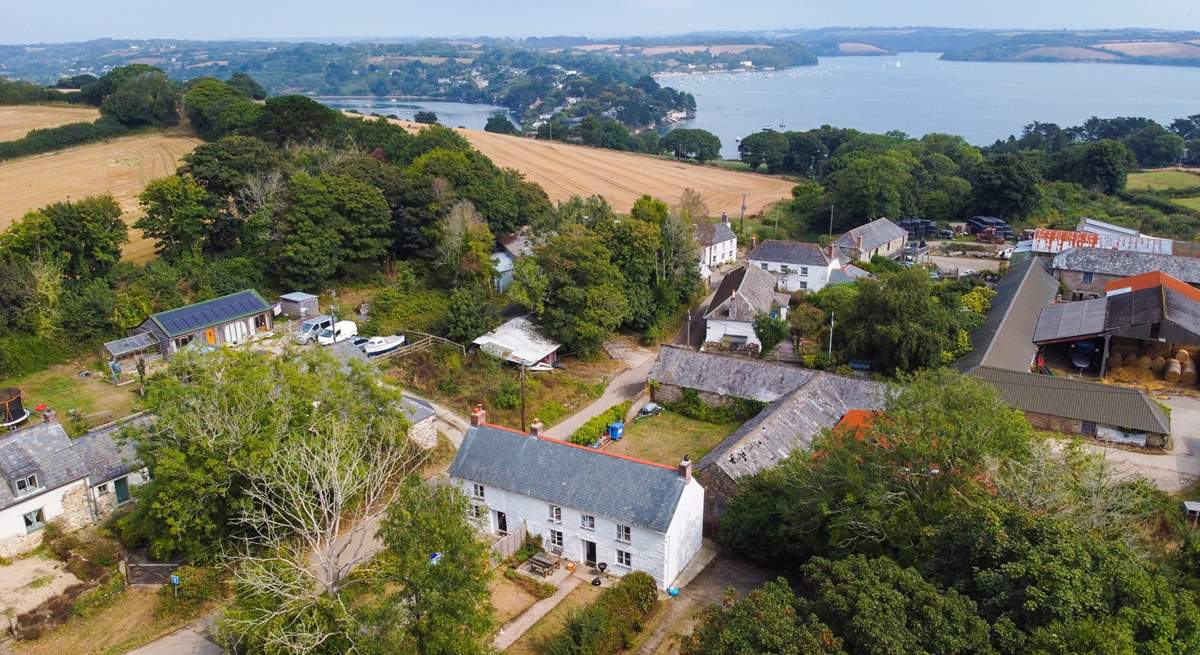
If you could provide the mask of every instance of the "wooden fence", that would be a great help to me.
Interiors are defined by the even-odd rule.
[[[517,552],[524,543],[526,538],[527,533],[525,525],[523,521],[516,529],[493,544],[491,548],[491,557],[494,564],[498,564],[511,557]]]
[[[403,334],[410,339],[405,345],[390,353],[375,359],[382,360],[405,357],[428,349],[439,344],[452,346],[458,349],[465,355],[466,351],[465,345],[440,337],[412,330],[403,330]]]
[[[170,583],[170,576],[182,565],[182,561],[165,563],[150,562],[132,554],[123,564],[124,572],[127,585],[162,585]]]

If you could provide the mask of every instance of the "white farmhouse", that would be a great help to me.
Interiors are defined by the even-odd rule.
[[[777,240],[765,240],[746,256],[750,266],[775,274],[778,289],[789,293],[803,290],[815,292],[821,290],[829,281],[831,274],[842,266],[837,257],[830,257],[828,253],[817,244]]]
[[[691,462],[686,460],[676,468],[607,453],[542,436],[518,432],[485,423],[481,414],[475,416],[449,472],[452,483],[461,487],[470,499],[472,519],[489,534],[503,535],[524,528],[528,534],[540,536],[546,549],[560,552],[563,557],[591,567],[605,562],[609,573],[618,575],[641,570],[653,576],[661,589],[669,588],[702,545],[704,490],[692,475]]]
[[[702,266],[706,266],[713,271],[723,264],[735,261],[737,256],[737,235],[733,232],[727,217],[721,222],[714,223],[708,222],[700,223],[695,228],[695,236],[700,252],[700,262]]]
[[[130,444],[117,442],[113,436],[124,427],[145,424],[149,418],[142,416],[91,431],[73,441],[59,423],[40,423],[0,437],[0,548],[0,556],[10,557],[32,549],[41,543],[40,529],[48,522],[58,520],[68,532],[97,522],[118,506],[131,500],[130,488],[142,483],[147,478]]]
[[[790,296],[775,292],[776,280],[775,276],[759,267],[746,264],[725,276],[714,295],[704,315],[706,323],[706,343],[720,344],[729,349],[760,348],[761,343],[754,331],[754,319],[761,314],[767,314],[786,320]]]

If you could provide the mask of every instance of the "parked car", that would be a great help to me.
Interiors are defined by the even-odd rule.
[[[639,417],[646,417],[658,415],[663,412],[663,407],[653,402],[648,402],[639,412]]]
[[[332,327],[334,322],[331,316],[325,315],[321,315],[304,320],[301,324],[299,330],[296,335],[296,341],[302,344],[306,344],[315,340],[321,331]]]
[[[358,329],[356,324],[352,321],[347,320],[345,321],[339,321],[331,327],[325,329],[318,333],[317,340],[320,345],[330,345],[350,339],[358,335]]]

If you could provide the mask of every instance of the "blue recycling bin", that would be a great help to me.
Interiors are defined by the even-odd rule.
[[[609,436],[613,441],[619,441],[623,436],[624,426],[624,422],[613,422],[608,426]]]

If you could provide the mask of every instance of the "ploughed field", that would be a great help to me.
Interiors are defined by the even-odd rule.
[[[759,214],[777,202],[789,198],[794,183],[775,177],[680,162],[662,158],[529,138],[509,136],[474,130],[458,129],[473,145],[500,167],[514,169],[524,174],[527,179],[540,185],[555,203],[574,196],[602,195],[618,212],[628,212],[637,198],[647,193],[674,205],[685,188],[692,188],[703,196],[711,213],[717,215],[724,211],[733,217],[739,216],[743,194],[746,194],[747,215]],[[411,129],[419,129],[420,125],[407,121],[393,120]]]
[[[162,133],[154,133],[124,137],[49,153],[29,156],[0,163],[0,232],[27,212],[55,202],[111,193],[125,212],[123,218],[130,226],[140,214],[136,197],[151,180],[174,173],[181,157],[201,142],[192,137]],[[122,249],[126,259],[143,262],[153,257],[153,243],[144,239],[139,231],[130,229],[130,242]]]
[[[0,106],[0,142],[21,139],[30,131],[34,129],[54,127],[71,123],[96,121],[100,115],[98,109],[91,107],[63,106],[21,105],[19,106]]]

